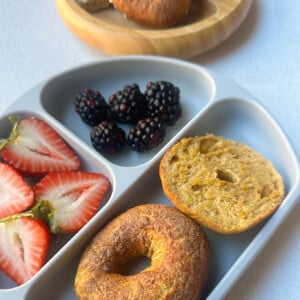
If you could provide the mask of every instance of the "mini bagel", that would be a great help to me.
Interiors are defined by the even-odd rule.
[[[127,18],[135,21],[139,23],[147,26],[156,27],[167,27],[172,26],[178,23],[184,16],[188,11],[191,1],[192,0],[142,0],[144,1],[136,0],[112,0],[113,6],[127,16]]]
[[[138,206],[128,210],[114,219],[102,230],[95,236],[82,255],[77,271],[75,281],[75,290],[78,297],[85,300],[96,299],[110,300],[114,299],[149,300],[161,300],[168,299],[187,300],[199,299],[207,279],[210,257],[209,242],[204,232],[198,224],[182,213],[176,208],[160,204],[148,204]],[[121,275],[122,269],[130,259],[143,255],[151,259],[151,264],[138,274],[127,276]]]
[[[160,163],[159,172],[163,189],[166,195],[173,204],[196,221],[215,231],[226,234],[242,232],[252,227],[272,214],[284,200],[284,184],[281,176],[270,162],[261,155],[246,145],[219,136],[207,135],[181,139],[165,153]]]

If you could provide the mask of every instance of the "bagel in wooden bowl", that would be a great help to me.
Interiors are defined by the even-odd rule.
[[[103,53],[109,55],[157,55],[184,58],[194,57],[211,49],[228,39],[239,27],[246,17],[251,6],[253,0],[191,0],[188,11],[176,24],[160,28],[145,26],[125,17],[123,12],[111,5],[107,8],[92,12],[81,6],[83,5],[87,6],[87,3],[81,5],[75,0],[56,0],[56,4],[61,17],[73,33],[87,44],[99,50]],[[183,5],[175,10],[176,18],[181,15],[186,7],[188,2],[184,2],[178,1]],[[133,0],[129,3],[135,3],[142,8],[144,1]],[[164,15],[170,16],[170,13],[159,13],[157,16],[158,20]],[[107,6],[104,0],[99,0],[99,5]],[[140,11],[134,13],[137,18],[144,13]],[[126,11],[126,7],[122,7],[117,1],[115,5]],[[154,7],[151,14],[153,19]],[[173,1],[176,8],[177,1]],[[80,2],[86,2],[86,0],[80,0]],[[126,4],[128,0],[124,0]]]
[[[113,0],[112,2],[115,8],[122,12],[128,18],[146,26],[160,28],[172,26],[180,22],[186,13],[187,15],[191,1],[191,0],[146,0],[142,1],[138,0]]]

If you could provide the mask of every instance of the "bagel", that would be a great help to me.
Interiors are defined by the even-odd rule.
[[[282,177],[268,160],[246,145],[214,135],[184,138],[179,141],[164,154],[160,162],[159,173],[164,193],[173,204],[183,212],[198,222],[215,231],[226,234],[242,232],[252,227],[272,214],[284,200],[284,185]]]
[[[169,27],[177,24],[184,16],[188,11],[191,1],[191,0],[146,0],[141,1],[139,0],[112,0],[112,3],[116,9],[122,12],[127,18],[132,20],[143,25],[153,27]]]
[[[93,13],[96,12],[101,9],[107,8],[111,5],[110,4],[109,0],[77,0],[77,3],[83,8],[89,12]]]
[[[107,300],[117,299],[146,300],[162,300],[166,299],[191,300],[199,298],[207,279],[210,257],[209,242],[204,232],[198,224],[182,213],[176,208],[160,204],[149,204],[137,206],[128,210],[114,219],[96,235],[87,247],[80,260],[75,279],[75,291],[80,300],[100,299]],[[129,260],[139,256],[145,256],[151,259],[151,264],[142,271],[136,274],[127,276],[122,275],[122,270]]]

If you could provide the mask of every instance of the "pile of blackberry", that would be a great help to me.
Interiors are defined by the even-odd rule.
[[[109,154],[120,153],[126,144],[135,151],[142,152],[150,150],[158,146],[164,140],[166,133],[166,128],[175,124],[177,120],[181,117],[182,111],[180,103],[180,89],[167,81],[155,81],[147,83],[145,92],[142,93],[139,86],[135,83],[125,85],[122,90],[118,90],[111,95],[106,102],[100,92],[87,88],[80,92],[74,100],[75,110],[84,122],[92,127],[90,137],[92,144],[97,151],[104,154]],[[126,135],[125,131],[120,126],[120,124],[132,124],[133,126]]]

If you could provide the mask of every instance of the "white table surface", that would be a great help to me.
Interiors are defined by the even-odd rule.
[[[254,0],[247,19],[232,37],[220,46],[206,54],[189,60],[203,65],[232,79],[251,92],[267,109],[278,122],[286,133],[300,158],[300,1],[264,0]],[[54,1],[36,0],[27,1],[9,0],[0,0],[0,108],[39,82],[65,70],[81,64],[101,60],[105,56],[81,42],[67,29],[57,13]],[[247,271],[243,275],[228,295],[227,299],[300,299],[300,206],[298,205]]]

